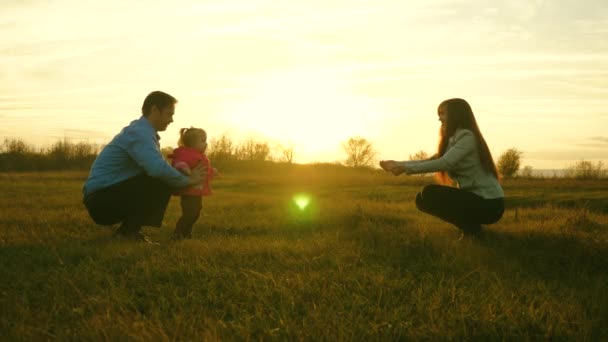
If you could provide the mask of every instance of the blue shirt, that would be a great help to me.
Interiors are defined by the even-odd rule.
[[[159,136],[146,118],[142,116],[137,120],[132,121],[128,126],[123,128],[99,154],[93,164],[88,178],[84,184],[83,191],[84,196],[138,175],[145,174],[162,180],[169,185],[175,187],[183,187],[189,184],[189,178],[172,167],[164,160],[160,151]]]

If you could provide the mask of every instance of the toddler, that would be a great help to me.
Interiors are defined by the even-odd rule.
[[[187,175],[191,174],[191,169],[195,167],[199,162],[206,171],[206,176],[201,184],[180,189],[177,195],[180,195],[180,199],[182,214],[177,222],[173,238],[175,240],[190,239],[192,236],[192,230],[194,223],[198,220],[202,206],[202,196],[207,196],[212,193],[210,183],[210,179],[217,174],[217,170],[211,167],[210,161],[205,153],[207,146],[207,135],[204,129],[191,127],[180,129],[180,138],[178,142],[178,146],[169,157],[172,159],[172,165],[178,170]]]

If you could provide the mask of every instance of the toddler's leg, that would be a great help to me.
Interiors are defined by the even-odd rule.
[[[202,196],[195,196],[183,195],[180,200],[182,211],[182,215],[178,221],[176,225],[175,236],[179,238],[191,238],[192,234],[192,229],[194,224],[200,216],[200,211],[202,208]]]

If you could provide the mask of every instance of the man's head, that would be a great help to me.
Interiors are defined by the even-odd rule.
[[[175,105],[178,101],[174,97],[166,93],[159,91],[154,91],[147,95],[142,106],[142,114],[150,123],[155,129],[157,131],[164,131],[171,122],[173,122],[173,117],[175,110]]]

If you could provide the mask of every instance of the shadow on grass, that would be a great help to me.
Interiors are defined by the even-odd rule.
[[[408,269],[412,272],[440,272],[444,274],[458,275],[478,267],[495,273],[506,280],[513,277],[523,281],[538,280],[557,284],[584,291],[592,283],[599,279],[608,280],[608,243],[575,234],[556,232],[504,232],[494,228],[485,229],[481,239],[467,238],[460,240],[456,230],[442,228],[435,230],[396,228],[382,228],[361,226],[347,234],[347,238],[354,241],[361,247],[362,253],[376,264],[395,268]]]
[[[553,205],[558,207],[571,208],[571,209],[578,208],[585,208],[598,213],[608,214],[608,198],[589,198],[567,199],[557,199],[537,198],[522,196],[510,196],[505,199],[505,209],[526,208],[540,208],[545,207],[548,205]]]
[[[511,269],[516,269],[528,277],[541,279],[558,281],[563,284],[570,282],[584,287],[585,283],[581,279],[595,279],[602,277],[608,279],[608,268],[606,264],[608,257],[608,244],[583,238],[573,234],[550,232],[527,232],[509,233],[492,230],[488,230],[479,244],[487,248],[493,259],[487,261]]]
[[[106,235],[101,235],[91,239],[68,239],[61,241],[55,241],[43,243],[36,241],[25,243],[0,246],[0,278],[7,283],[16,281],[20,279],[31,279],[31,277],[39,277],[44,274],[55,271],[64,271],[84,263],[90,263],[99,258],[104,247],[121,246],[138,246],[138,248],[151,248],[155,246],[115,239],[110,232]],[[118,260],[114,265],[119,266],[122,260],[128,260],[122,255],[116,255],[115,257],[103,258],[112,262]]]

